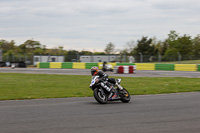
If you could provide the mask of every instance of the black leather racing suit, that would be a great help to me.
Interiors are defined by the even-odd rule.
[[[103,71],[99,70],[98,73],[96,75],[98,75],[104,82],[103,81],[101,85],[102,85],[102,87],[103,87],[109,92],[113,89],[109,87],[109,83],[111,83],[115,85],[116,84],[116,80],[114,78],[108,78],[108,74],[104,73]],[[108,83],[108,82],[110,82]]]

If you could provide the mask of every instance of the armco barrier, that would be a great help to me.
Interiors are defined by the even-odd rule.
[[[195,64],[175,64],[175,71],[197,71],[197,65]]]
[[[155,64],[141,63],[135,63],[136,67],[137,65],[137,70],[155,70]]]
[[[197,67],[197,71],[200,71],[200,64],[198,64]]]
[[[73,63],[73,69],[85,69],[86,67],[85,68],[85,63]]]
[[[39,68],[50,68],[50,63],[48,62],[39,62],[38,65]]]
[[[155,64],[155,70],[161,70],[174,71],[174,66],[176,65],[172,64]]]
[[[61,68],[62,64],[61,62],[50,62],[50,68]]]
[[[40,62],[37,62],[37,68],[40,68]]]
[[[86,63],[85,65],[85,69],[90,69],[94,66],[98,66],[98,63]]]
[[[114,66],[130,66],[135,65],[137,69],[135,70],[158,70],[175,71],[200,71],[200,64],[196,65],[198,64],[159,64],[141,63],[106,63],[112,65],[113,70],[114,68]],[[73,62],[75,63],[69,62],[38,62],[37,64],[37,68],[55,68],[72,69],[89,69],[94,66],[98,66],[100,70],[101,68],[102,70],[102,63],[87,63]]]
[[[62,66],[61,68],[66,69],[72,69],[73,63],[71,62],[64,62],[63,61]]]

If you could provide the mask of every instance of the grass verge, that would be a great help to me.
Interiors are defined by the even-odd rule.
[[[93,96],[93,92],[89,87],[91,76],[65,75],[58,75],[38,74],[34,74],[4,73],[0,73],[0,100],[28,99],[52,98],[76,97],[88,97]],[[131,95],[159,94],[165,93],[169,93],[186,92],[200,91],[200,78],[185,78],[157,77],[153,78],[145,77],[120,77],[122,80],[122,85],[129,91]]]

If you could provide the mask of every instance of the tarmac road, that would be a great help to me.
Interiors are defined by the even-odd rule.
[[[196,92],[194,93],[189,93],[167,94],[155,95],[133,96],[131,102],[126,104],[119,101],[111,102],[105,105],[98,104],[93,97],[77,98],[46,99],[30,100],[22,100],[0,101],[0,133],[104,133],[108,132],[121,133],[161,133],[165,132],[172,133],[200,133],[200,101],[199,103],[200,96],[200,92]],[[90,70],[76,69],[48,69],[26,68],[17,68],[13,69],[9,68],[0,68],[0,73],[32,73],[55,74],[78,75],[90,75]],[[135,74],[115,74],[111,72],[106,72],[111,76],[141,77],[191,77],[200,78],[200,72],[189,72],[167,71],[141,71],[137,70]]]
[[[185,77],[200,78],[200,72],[196,71],[160,71],[142,70],[136,70],[135,74],[116,74],[113,72],[106,72],[107,74],[111,76],[124,77]],[[8,73],[27,73],[44,74],[54,74],[71,75],[90,75],[90,70],[86,69],[57,69],[39,68],[17,68],[13,69],[9,68],[0,68],[0,74],[1,72]]]
[[[155,95],[133,96],[131,102],[127,103],[121,103],[120,101],[110,102],[105,105],[98,104],[92,97],[78,98],[47,99],[29,100],[0,101],[0,132],[3,133],[104,133],[108,132],[117,133],[188,133],[200,133],[200,101],[199,103],[200,96],[200,92],[196,92],[194,93],[187,93],[167,94]]]

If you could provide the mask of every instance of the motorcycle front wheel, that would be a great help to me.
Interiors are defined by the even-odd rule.
[[[131,98],[129,93],[124,87],[124,89],[120,91],[120,95],[121,99],[120,100],[125,103],[128,103],[129,102]]]
[[[104,92],[103,89],[99,88],[95,88],[94,91],[93,95],[94,93],[94,97],[98,103],[99,102],[101,104],[106,104],[108,100],[107,96]]]

